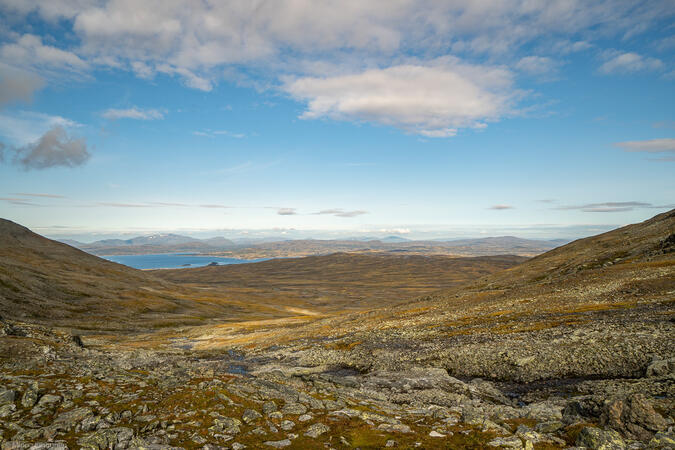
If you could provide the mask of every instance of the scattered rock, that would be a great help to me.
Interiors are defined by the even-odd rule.
[[[37,404],[39,395],[39,389],[37,383],[33,383],[24,393],[21,400],[21,405],[25,408],[31,408]]]
[[[316,438],[321,435],[331,430],[330,429],[327,425],[326,425],[322,423],[316,423],[307,428],[307,429],[304,435],[312,438]]]
[[[252,409],[246,409],[242,415],[242,421],[247,424],[250,424],[256,421],[262,417],[262,415],[256,411]]]
[[[119,427],[95,432],[84,436],[78,440],[78,444],[84,449],[95,449],[126,448],[133,438],[133,430],[129,428]]]
[[[515,449],[522,449],[523,445],[522,441],[516,436],[511,436],[509,437],[498,437],[488,442],[488,445],[492,447],[497,447]]]
[[[0,388],[0,405],[3,405],[8,403],[12,403],[15,401],[16,395],[14,391],[12,390],[8,390]]]
[[[271,441],[267,441],[263,442],[264,445],[276,448],[282,448],[287,447],[291,445],[291,441],[288,439],[283,439],[285,440]]]
[[[307,407],[300,403],[286,403],[281,410],[282,414],[293,415],[301,415],[307,413]]]

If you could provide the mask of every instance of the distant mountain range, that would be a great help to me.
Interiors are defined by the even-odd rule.
[[[100,255],[143,254],[188,252],[203,253],[209,253],[217,251],[229,250],[237,246],[234,242],[223,237],[216,237],[205,239],[198,239],[186,236],[174,234],[156,234],[147,236],[140,236],[125,240],[121,239],[109,239],[101,240],[90,243],[84,243],[72,240],[60,240],[62,242],[93,254]]]
[[[474,256],[482,256],[502,254],[511,254],[523,256],[534,256],[552,249],[567,242],[559,240],[554,241],[532,240],[511,236],[491,237],[471,239],[415,241],[399,236],[349,238],[336,240],[303,239],[289,240],[281,238],[258,240],[254,239],[232,240],[222,237],[200,239],[174,234],[157,234],[126,239],[108,239],[87,243],[70,240],[60,241],[93,254],[101,256],[189,252],[249,259],[276,257],[290,257],[323,255],[339,252],[354,252],[358,253],[387,252],[400,254]]]

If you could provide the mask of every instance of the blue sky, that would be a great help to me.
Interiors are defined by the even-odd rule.
[[[50,236],[88,238],[167,231],[198,235],[272,235],[328,237],[393,234],[424,238],[512,234],[536,238],[579,237],[648,218],[675,206],[675,6],[672,1],[559,1],[441,2],[414,0],[358,2],[300,1],[198,2],[58,1],[0,0],[0,214]]]

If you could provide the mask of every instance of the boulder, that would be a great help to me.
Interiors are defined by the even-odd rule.
[[[667,422],[659,413],[655,411],[650,401],[642,394],[634,394],[625,398],[608,401],[605,405],[601,418],[601,424],[608,426],[620,432],[628,438],[646,441],[652,438],[655,433],[667,429]]]
[[[322,423],[316,423],[308,427],[308,428],[304,434],[304,435],[312,438],[316,438],[321,435],[331,430],[330,429],[327,425],[326,425]]]
[[[585,427],[580,432],[577,438],[576,443],[577,446],[587,448],[591,450],[624,450],[626,446],[619,433],[613,430],[604,430],[592,427]]]

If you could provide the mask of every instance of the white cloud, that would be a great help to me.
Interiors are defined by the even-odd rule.
[[[486,121],[497,120],[512,112],[512,102],[517,93],[512,86],[512,75],[508,70],[498,67],[463,64],[453,57],[435,61],[435,65],[400,65],[382,69],[372,69],[356,74],[331,77],[303,77],[287,81],[283,89],[296,99],[307,102],[307,108],[301,117],[307,119],[326,117],[341,120],[365,121],[394,126],[407,131],[430,137],[446,137],[454,135],[458,128],[482,127]]]
[[[636,53],[629,52],[616,54],[612,56],[600,66],[599,71],[606,74],[619,73],[623,73],[658,70],[663,67],[663,63],[659,59],[640,55]]]
[[[531,75],[546,75],[555,71],[558,67],[558,63],[549,57],[537,56],[527,56],[520,59],[515,65],[516,69]]]
[[[88,63],[83,60],[74,53],[52,46],[43,44],[41,37],[30,34],[24,34],[17,39],[15,43],[7,43],[0,47],[0,57],[3,61],[22,66],[30,66],[40,68],[50,67],[55,68],[63,68],[71,70],[82,70],[88,68]]]
[[[326,75],[330,66],[349,64],[351,71],[375,63],[382,67],[397,64],[399,56],[424,53],[432,58],[446,54],[449,49],[468,54],[512,55],[529,44],[550,40],[561,44],[565,52],[577,51],[590,47],[594,39],[646,32],[656,22],[673,16],[672,2],[668,0],[646,0],[638,3],[619,0],[555,0],[547,1],[513,0],[494,1],[434,0],[344,0],[340,2],[321,2],[306,0],[190,2],[151,0],[140,2],[128,0],[0,0],[0,13],[22,17],[32,13],[46,20],[72,24],[73,33],[81,40],[75,58],[60,52],[55,58],[73,65],[80,64],[76,58],[92,63],[130,68],[140,77],[149,78],[157,71],[180,76],[190,87],[210,91],[223,69],[239,65],[258,68],[262,65],[284,72],[311,74],[310,66]]]
[[[498,204],[490,207],[489,209],[494,210],[506,210],[513,209],[516,207],[509,205],[502,204]]]
[[[620,0],[483,1],[445,0],[344,0],[339,2],[307,0],[248,1],[82,0],[0,0],[0,14],[11,18],[7,23],[19,23],[28,15],[64,26],[77,41],[67,49],[49,45],[50,40],[30,34],[8,34],[16,39],[0,48],[3,60],[51,70],[80,71],[101,67],[130,71],[144,80],[161,73],[179,78],[188,87],[209,92],[224,78],[262,89],[277,85],[279,79],[287,80],[282,87],[301,101],[310,102],[304,117],[324,117],[369,121],[394,126],[429,137],[452,137],[460,128],[479,126],[512,112],[513,89],[510,70],[495,64],[509,65],[511,70],[541,76],[555,70],[557,64],[549,55],[557,50],[566,53],[584,50],[607,38],[633,36],[673,17],[672,0],[647,0],[637,3]],[[600,71],[606,73],[655,69],[663,65],[660,60],[629,53],[608,55]],[[541,46],[541,42],[559,43],[548,45],[549,54],[521,57],[523,50]],[[450,53],[461,54],[464,64],[439,65],[434,62]],[[379,78],[373,94],[363,95],[369,78]],[[420,84],[431,81],[429,89]],[[449,100],[447,109],[440,103]],[[507,80],[510,86],[498,86]]]
[[[277,210],[277,214],[280,215],[286,216],[289,215],[297,215],[297,212],[295,208],[280,208]]]
[[[628,141],[615,143],[614,145],[631,152],[646,152],[650,153],[671,152],[675,152],[675,139],[671,138],[663,138],[661,139],[655,139],[639,141]]]
[[[135,107],[124,109],[108,109],[101,114],[104,118],[112,120],[123,119],[148,120],[154,120],[163,119],[165,114],[164,110],[152,109],[142,109]]]

